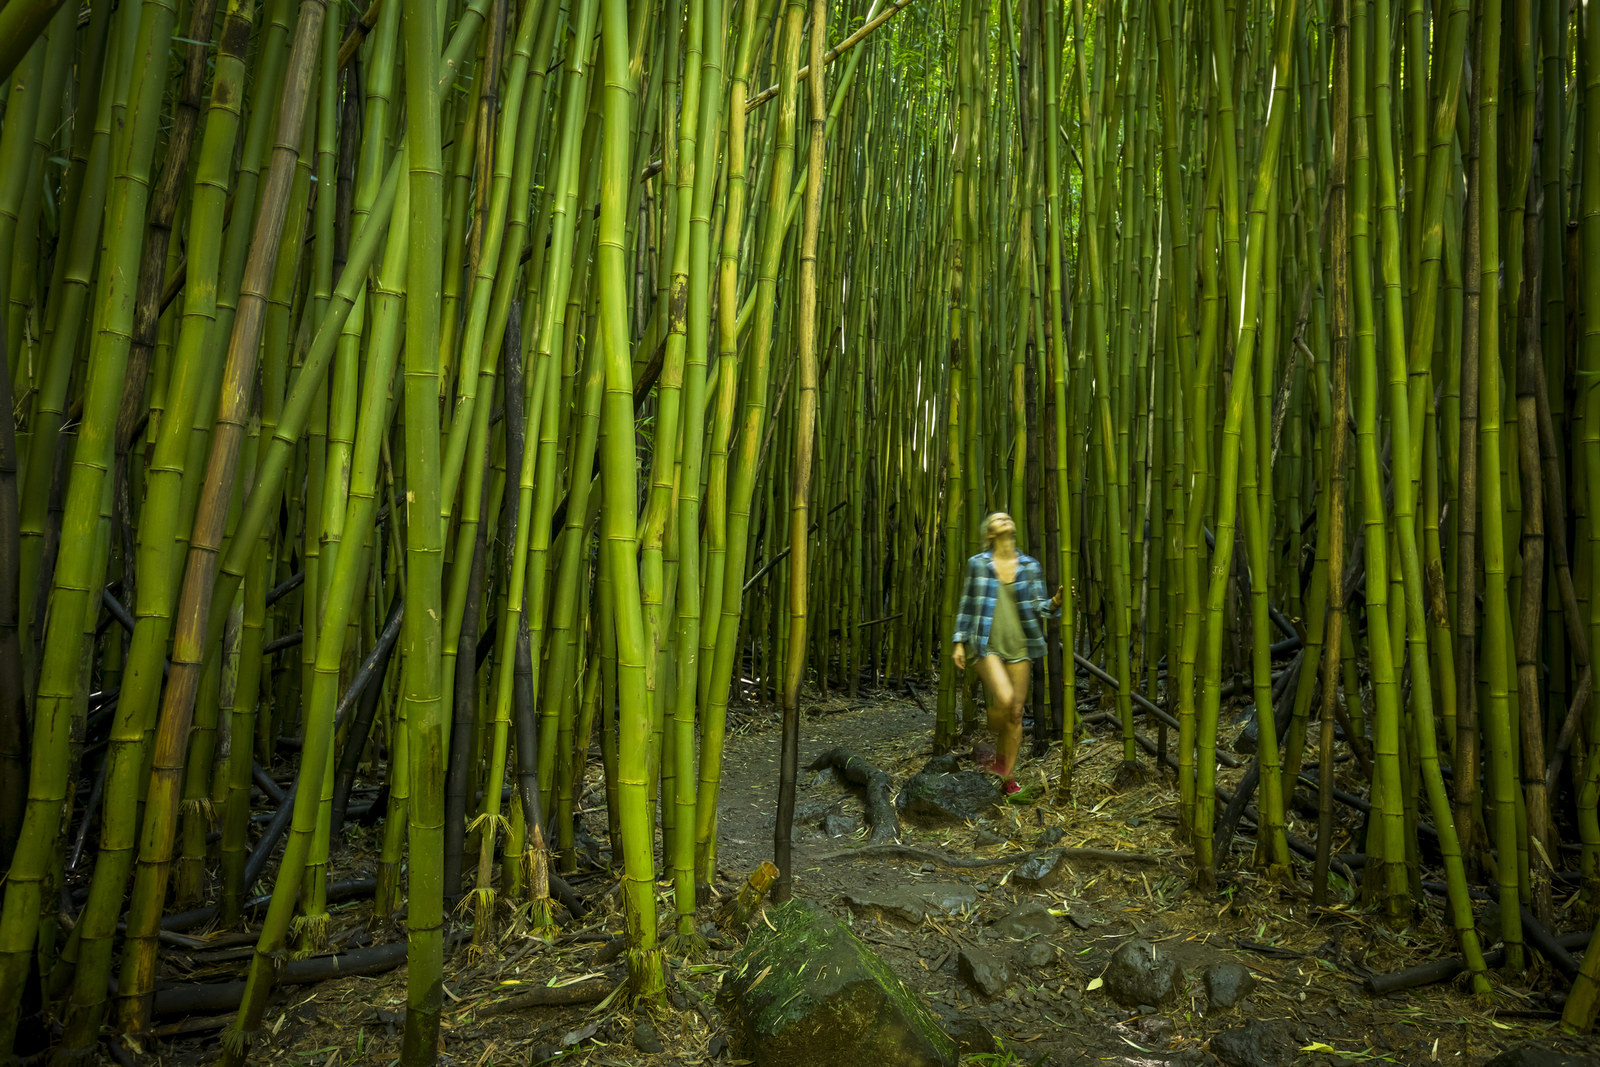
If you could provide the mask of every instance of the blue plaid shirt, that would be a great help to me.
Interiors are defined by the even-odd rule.
[[[969,655],[976,659],[987,654],[989,635],[999,583],[993,564],[991,552],[985,551],[968,558],[962,596],[952,641],[969,645]],[[1040,564],[1032,557],[1019,553],[1012,590],[1031,659],[1038,659],[1045,655],[1045,641],[1041,619],[1059,616],[1060,609],[1046,591]]]

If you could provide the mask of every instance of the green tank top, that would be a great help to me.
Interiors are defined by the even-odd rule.
[[[1016,662],[1029,659],[1028,645],[1014,596],[1012,583],[999,581],[989,635],[988,652],[998,656],[1006,662]]]

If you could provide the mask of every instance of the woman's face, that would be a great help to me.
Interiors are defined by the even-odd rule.
[[[988,534],[991,539],[997,539],[1006,535],[1015,536],[1016,529],[1014,521],[1010,516],[1004,513],[998,513],[990,518],[988,526]]]

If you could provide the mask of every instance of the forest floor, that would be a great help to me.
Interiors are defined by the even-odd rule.
[[[795,896],[849,924],[938,1015],[979,1021],[1000,1042],[997,1055],[963,1055],[962,1064],[1215,1064],[1210,1039],[1251,1019],[1274,1020],[1293,1063],[1481,1064],[1519,1044],[1592,1055],[1600,1042],[1562,1037],[1556,1026],[1564,981],[1541,962],[1519,979],[1495,978],[1495,995],[1475,1000],[1457,981],[1376,997],[1364,992],[1363,979],[1455,953],[1439,900],[1431,898],[1410,928],[1392,932],[1336,882],[1334,906],[1314,910],[1304,883],[1286,890],[1252,873],[1242,836],[1218,895],[1202,894],[1191,886],[1188,849],[1174,843],[1175,786],[1169,773],[1120,790],[1113,785],[1122,749],[1110,726],[1099,726],[1080,749],[1072,804],[1049,803],[1060,772],[1059,746],[1037,760],[1024,757],[1018,777],[1034,800],[995,808],[992,817],[930,828],[902,818],[901,843],[951,858],[1000,858],[1045,841],[1146,854],[1154,863],[1066,859],[1047,880],[1024,884],[1010,864],[956,870],[913,857],[847,853],[864,847],[865,831],[825,834],[862,825],[863,793],[830,771],[800,773],[794,834]],[[597,872],[574,883],[593,901],[589,916],[575,923],[558,908],[563,931],[552,943],[530,938],[508,923],[496,952],[481,954],[463,944],[448,962],[441,1062],[457,1067],[556,1062],[577,1065],[735,1064],[716,1003],[717,986],[737,945],[723,938],[698,962],[671,961],[667,1002],[647,1015],[626,1010],[619,995],[601,1003],[489,1014],[487,1006],[533,988],[623,975],[611,937],[622,931],[619,902],[607,875]],[[406,993],[404,970],[279,989],[253,1060],[288,1067],[391,1066],[398,1056]],[[904,690],[802,699],[800,765],[837,745],[851,749],[891,775],[897,787],[925,764],[932,749],[932,693],[917,700]],[[718,892],[730,894],[771,851],[780,748],[775,711],[747,706],[732,710],[722,790]],[[1116,1006],[1098,980],[1115,949],[1134,936],[1155,943],[1180,961],[1187,983],[1177,1000],[1154,1012]],[[976,946],[1004,959],[1020,946],[991,935],[985,927],[1032,900],[1060,917],[1029,964],[1011,963],[1008,988],[992,999],[976,993],[957,965],[961,949]],[[969,886],[975,902],[913,923],[859,899],[932,884]],[[199,1063],[215,1057],[219,1018],[165,1022],[168,1038],[152,1049],[168,1062]],[[1260,983],[1237,1009],[1210,1012],[1201,972],[1222,960],[1243,963]],[[397,930],[368,930],[365,902],[335,909],[335,941],[397,940]],[[359,830],[344,841],[336,877],[369,875],[377,838]],[[605,837],[597,764],[580,810],[593,813],[586,829]],[[970,766],[970,738],[956,747],[963,767]],[[662,884],[663,920],[670,916],[670,894]]]

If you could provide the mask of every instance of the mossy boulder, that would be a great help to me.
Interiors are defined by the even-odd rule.
[[[796,900],[768,911],[771,926],[758,922],[746,947],[734,958],[720,995],[737,1053],[760,1067],[833,1067],[838,1064],[869,1063],[877,1067],[955,1067],[955,1045],[913,993],[882,960],[836,920],[814,912]]]

